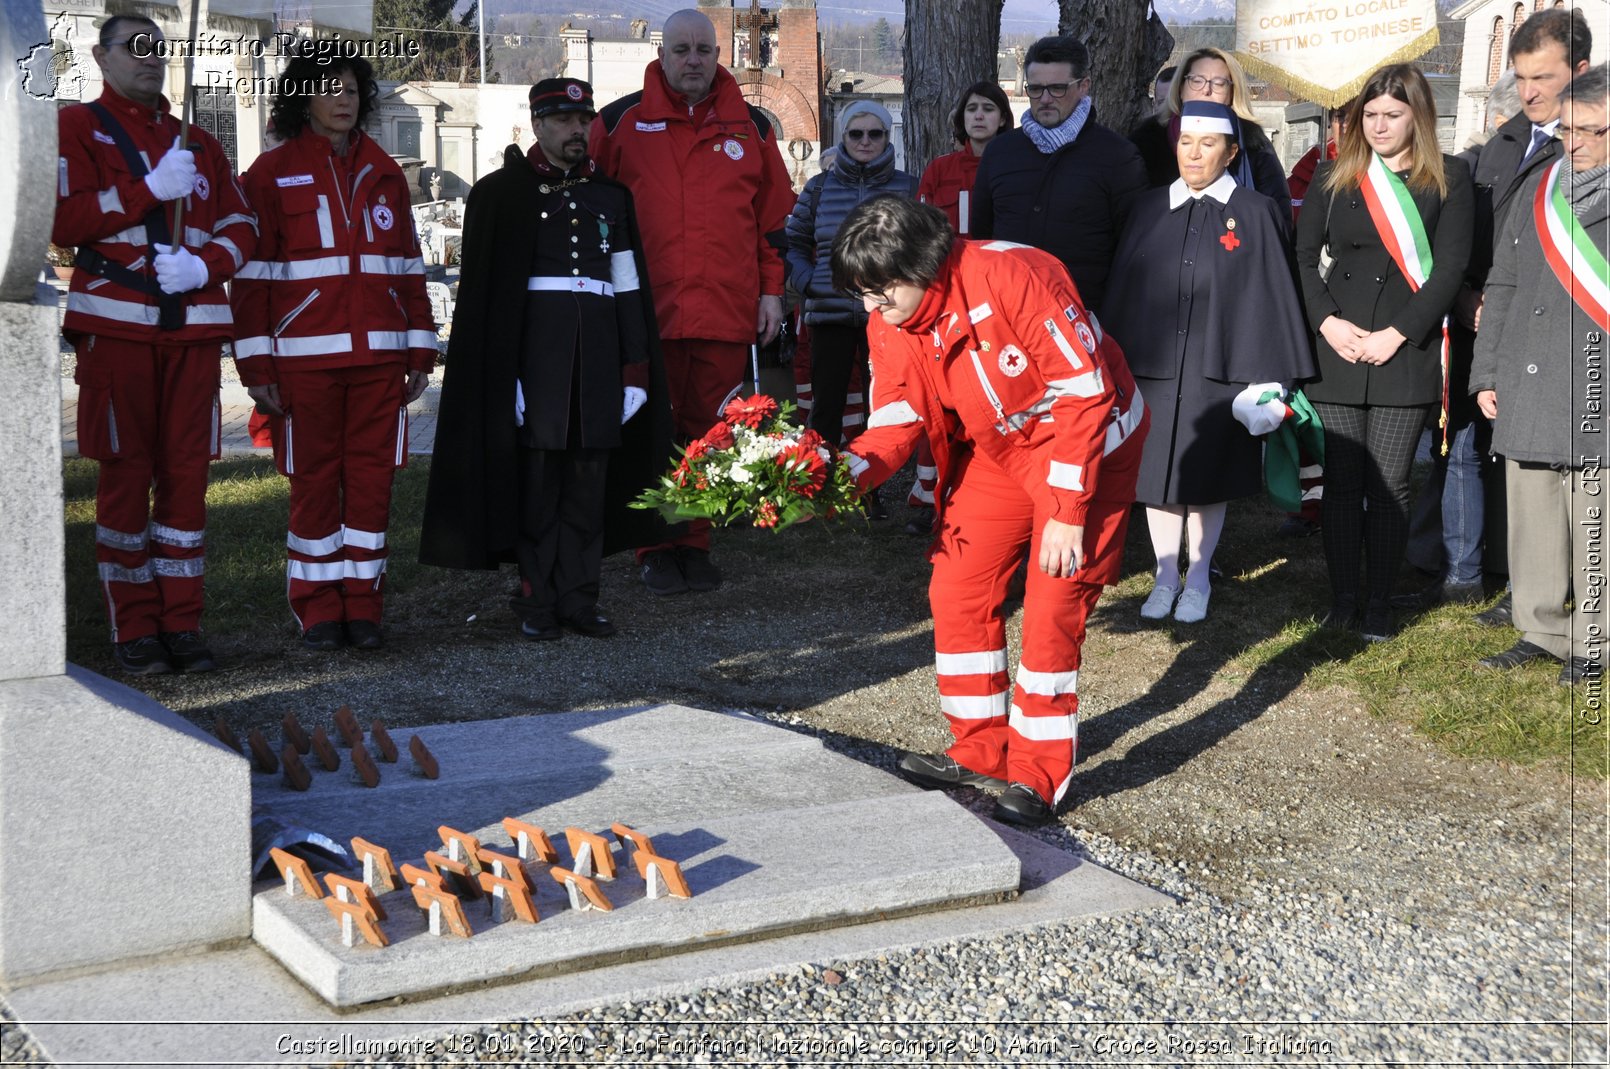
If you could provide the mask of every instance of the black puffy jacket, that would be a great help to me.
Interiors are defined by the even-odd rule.
[[[804,299],[805,321],[808,325],[862,325],[868,319],[861,302],[832,289],[831,254],[833,240],[847,215],[862,201],[885,193],[914,198],[918,179],[894,166],[894,152],[891,146],[865,165],[857,162],[841,147],[829,168],[808,180],[787,222],[787,252],[788,282]]]

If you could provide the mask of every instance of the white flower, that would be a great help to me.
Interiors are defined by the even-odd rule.
[[[729,470],[729,475],[732,481],[739,484],[746,484],[752,481],[752,473],[741,463],[734,463]]]

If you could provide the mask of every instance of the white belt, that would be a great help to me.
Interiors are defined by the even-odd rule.
[[[586,292],[607,296],[614,296],[615,288],[611,283],[584,277],[557,277],[536,276],[528,278],[528,291],[553,291]]]

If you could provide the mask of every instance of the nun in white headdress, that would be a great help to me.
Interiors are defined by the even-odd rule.
[[[1209,573],[1228,501],[1257,494],[1262,487],[1261,440],[1232,412],[1237,396],[1286,391],[1314,375],[1314,358],[1281,209],[1274,201],[1230,177],[1239,149],[1231,110],[1213,101],[1186,101],[1182,106],[1177,154],[1180,179],[1142,195],[1131,210],[1109,280],[1103,323],[1121,346],[1152,415],[1136,495],[1145,504],[1157,565],[1154,589],[1141,609],[1142,618],[1193,623],[1205,618],[1211,591]],[[1187,539],[1189,565],[1182,576],[1180,558],[1182,535]]]

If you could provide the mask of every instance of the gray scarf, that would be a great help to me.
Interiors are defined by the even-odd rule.
[[[1579,221],[1583,221],[1589,211],[1610,196],[1610,163],[1600,165],[1581,172],[1573,171],[1568,158],[1561,164],[1560,188]]]
[[[1089,116],[1093,106],[1093,97],[1085,96],[1066,119],[1056,127],[1048,128],[1037,123],[1033,118],[1032,108],[1025,112],[1019,126],[1042,154],[1049,155],[1075,140]]]

